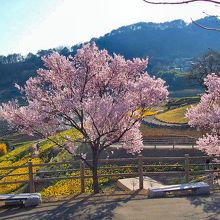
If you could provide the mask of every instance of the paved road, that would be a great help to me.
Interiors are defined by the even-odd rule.
[[[206,197],[190,197],[172,198],[152,199],[148,199],[145,193],[139,194],[134,193],[118,194],[113,194],[105,194],[81,196],[74,198],[56,202],[49,202],[33,208],[13,208],[9,209],[3,208],[0,209],[0,219],[3,220],[77,220],[139,220],[201,220],[209,219],[215,220],[220,219],[220,195],[218,194]]]
[[[144,123],[145,121],[145,123],[158,126],[165,127],[170,128],[168,127],[177,128],[184,128],[184,127],[188,128],[189,126],[186,122],[185,124],[169,123],[163,122],[159,120],[158,120],[153,116],[147,116],[149,117],[145,117],[143,120]]]

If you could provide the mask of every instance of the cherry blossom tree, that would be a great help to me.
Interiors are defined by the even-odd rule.
[[[189,78],[200,85],[205,86],[203,83],[204,83],[204,78],[206,78],[208,74],[213,73],[213,72],[218,76],[220,76],[220,54],[218,51],[210,50],[209,51],[205,53],[201,56],[194,59],[192,63],[190,72],[188,76]]]
[[[200,103],[196,106],[189,109],[186,115],[189,120],[189,125],[203,130],[206,134],[201,138],[197,142],[199,149],[206,152],[209,156],[210,155],[220,156],[220,77],[214,74],[209,74],[205,80],[205,85],[207,89],[206,93],[201,97]]]
[[[145,72],[147,64],[147,59],[141,59],[125,60],[121,55],[116,55],[110,56],[106,50],[99,50],[95,44],[87,44],[78,50],[76,56],[67,58],[56,53],[42,58],[45,64],[45,68],[37,70],[37,76],[29,79],[23,87],[15,86],[23,93],[27,103],[27,106],[19,106],[18,101],[11,101],[1,106],[1,116],[6,119],[11,127],[15,128],[24,133],[31,134],[38,134],[47,138],[61,130],[68,129],[75,129],[80,132],[82,138],[75,140],[68,136],[63,137],[65,141],[57,144],[76,156],[77,148],[82,143],[86,144],[91,148],[92,154],[92,162],[90,163],[84,155],[77,155],[91,168],[93,176],[93,188],[95,193],[99,192],[97,172],[98,161],[101,152],[113,144],[120,143],[122,148],[126,149],[130,153],[140,152],[143,146],[142,140],[142,136],[139,129],[140,123],[145,109],[159,106],[167,99],[168,93],[164,80],[152,78]]]

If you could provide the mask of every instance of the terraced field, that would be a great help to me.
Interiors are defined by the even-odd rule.
[[[192,106],[191,105],[188,105],[181,107],[167,111],[163,113],[159,114],[155,116],[156,119],[161,121],[163,122],[170,123],[183,124],[188,122],[187,118],[185,116],[187,109],[188,109]]]

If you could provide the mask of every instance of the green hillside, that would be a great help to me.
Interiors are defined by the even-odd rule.
[[[191,105],[187,105],[182,107],[181,107],[164,112],[155,116],[155,118],[163,122],[169,123],[184,124],[188,122],[188,120],[185,116],[187,109],[188,109],[192,106]]]

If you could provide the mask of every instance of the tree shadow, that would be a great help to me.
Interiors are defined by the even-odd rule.
[[[4,220],[15,219],[36,219],[41,220],[45,219],[49,220],[80,219],[80,220],[87,219],[95,220],[96,219],[106,219],[104,220],[112,219],[113,215],[113,211],[116,207],[120,206],[124,203],[126,203],[131,200],[140,199],[138,196],[139,192],[140,191],[136,191],[131,193],[118,194],[99,194],[83,195],[75,197],[69,199],[64,201],[50,202],[46,202],[39,206],[32,208],[23,208],[21,207],[5,209],[2,213],[0,210],[0,219]]]
[[[203,211],[206,213],[210,213],[209,219],[215,220],[219,219],[220,211],[220,193],[211,193],[211,195],[207,196],[191,196],[186,198],[190,201],[190,203],[196,207],[202,206]]]

